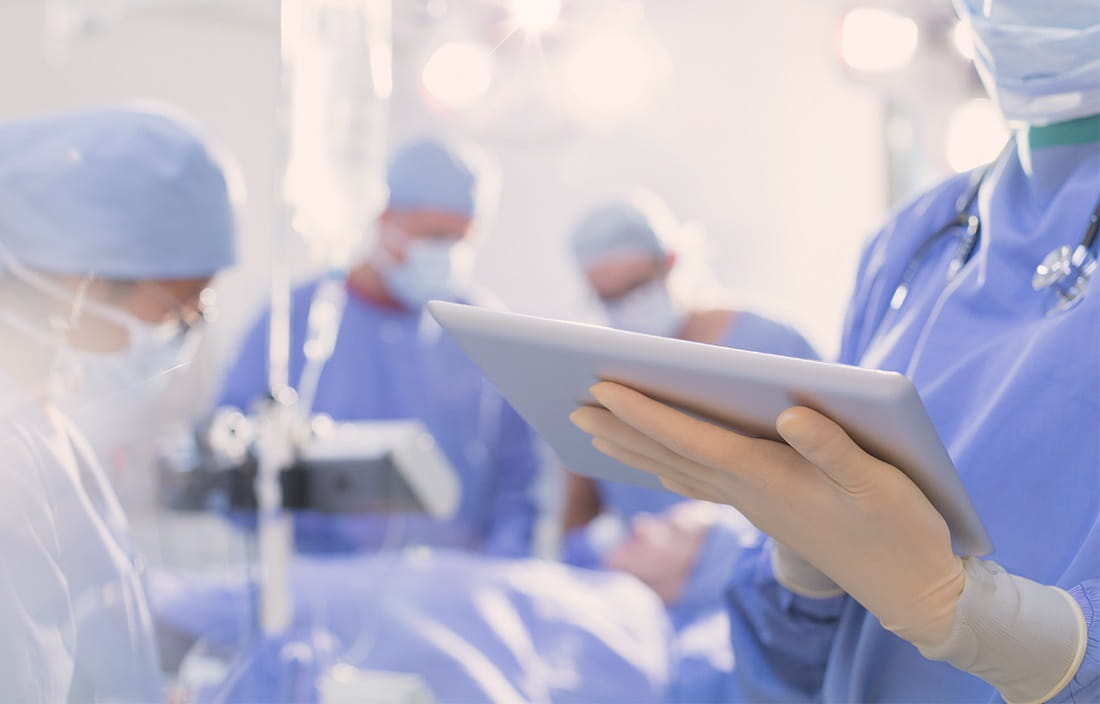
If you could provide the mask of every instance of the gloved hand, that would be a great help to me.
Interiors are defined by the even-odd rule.
[[[773,573],[779,583],[789,590],[802,596],[813,598],[826,598],[843,595],[843,590],[826,575],[788,547],[778,542],[773,541],[770,558]]]
[[[744,436],[687,415],[620,385],[602,381],[589,391],[604,408],[584,407],[570,415],[579,428],[594,436],[593,445],[607,455],[659,477],[666,488],[689,497],[730,504],[775,541],[772,558],[777,578],[798,592],[810,596],[831,596],[845,591],[879,619],[883,626],[916,645],[926,657],[948,662],[993,684],[1009,702],[1043,701],[1060,691],[1078,670],[1087,646],[1087,631],[1081,610],[1067,592],[1007,573],[994,562],[954,556],[945,521],[911,480],[895,467],[866,454],[831,420],[807,408],[791,408],[780,414],[775,427],[787,444]]]
[[[965,583],[962,561],[952,552],[947,524],[914,483],[898,469],[863,452],[834,422],[807,408],[788,409],[777,419],[777,430],[786,443],[749,438],[685,414],[620,385],[602,381],[590,391],[603,408],[584,407],[570,416],[576,425],[593,436],[595,448],[630,465],[658,475],[667,489],[694,498],[729,504],[741,511],[756,527],[800,555],[875,615],[886,628],[919,645],[937,645],[945,640],[953,627],[955,605]]]

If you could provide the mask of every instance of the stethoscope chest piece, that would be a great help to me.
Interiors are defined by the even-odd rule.
[[[1097,269],[1097,259],[1086,246],[1080,245],[1075,248],[1062,246],[1050,252],[1037,267],[1032,283],[1035,291],[1046,291],[1047,298],[1045,305],[1047,315],[1054,315],[1075,307],[1083,298],[1090,279]]]

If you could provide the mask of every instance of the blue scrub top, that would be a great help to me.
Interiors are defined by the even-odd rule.
[[[1053,145],[1031,151],[1027,167],[1016,152],[988,175],[976,203],[983,227],[979,247],[971,260],[951,282],[945,277],[957,240],[948,237],[927,259],[898,315],[887,315],[888,304],[913,253],[928,236],[955,217],[955,201],[967,188],[967,176],[956,176],[900,210],[865,250],[843,340],[841,362],[902,372],[914,382],[997,550],[990,557],[1011,573],[1067,589],[1081,606],[1089,626],[1089,647],[1078,677],[1052,701],[1100,701],[1100,633],[1091,604],[1100,604],[1100,439],[1100,281],[1095,279],[1081,304],[1067,312],[1046,316],[1043,295],[1031,289],[1034,269],[1054,247],[1078,245],[1100,194],[1100,146],[1095,143]],[[915,647],[882,628],[876,619],[849,597],[815,600],[798,597],[778,585],[769,567],[770,542],[740,553],[728,594],[738,679],[748,701],[1000,702],[999,694],[986,682],[944,663],[924,659]]]
[[[296,543],[304,553],[335,552],[400,544],[414,544],[479,549],[495,555],[519,556],[529,554],[535,508],[529,489],[538,467],[534,437],[529,427],[488,383],[473,364],[426,312],[382,307],[350,291],[334,350],[320,377],[314,409],[339,421],[418,419],[424,423],[459,474],[463,495],[455,519],[441,523],[421,515],[380,516],[324,515],[304,511],[295,515]],[[244,409],[267,394],[268,327],[269,313],[265,313],[250,331],[227,375],[218,404]],[[305,364],[303,349],[309,307],[317,282],[295,289],[292,299],[290,378],[295,386]]]
[[[749,312],[740,312],[732,318],[729,328],[719,344],[725,347],[815,360],[820,358],[805,338],[791,327]],[[618,515],[627,523],[638,513],[659,513],[672,505],[685,500],[683,496],[662,490],[658,490],[605,480],[597,480],[596,484],[603,509]]]

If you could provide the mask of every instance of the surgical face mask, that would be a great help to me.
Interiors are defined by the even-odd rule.
[[[1100,7],[1095,0],[954,0],[959,16],[970,27],[975,45],[975,65],[989,93],[1008,122],[1040,126],[1100,113]]]
[[[391,261],[382,266],[382,274],[389,292],[408,308],[417,309],[434,299],[455,300],[468,292],[471,283],[473,263],[473,251],[468,243],[445,238],[414,239],[406,250],[404,262]]]
[[[69,351],[79,361],[80,375],[75,394],[84,399],[94,399],[140,391],[141,396],[155,395],[164,385],[170,372],[189,363],[198,341],[198,332],[193,330],[184,331],[177,321],[151,325],[122,310],[94,301],[85,303],[85,314],[97,316],[124,328],[129,339],[125,350],[111,353],[95,353],[79,350]]]
[[[663,276],[645,284],[619,298],[603,304],[611,326],[624,330],[660,336],[672,336],[678,331],[684,321],[684,315],[672,298]]]

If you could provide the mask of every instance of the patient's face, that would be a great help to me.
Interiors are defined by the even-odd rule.
[[[685,502],[675,505],[660,515],[640,514],[634,519],[629,536],[625,542],[607,555],[605,562],[606,567],[631,574],[652,588],[666,604],[674,603],[683,591],[713,520],[713,506],[699,502]]]

